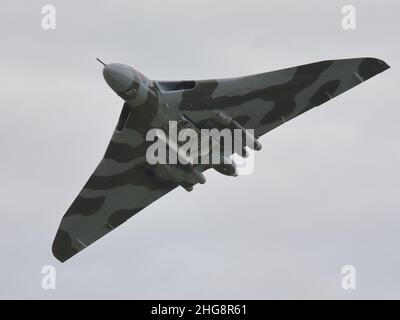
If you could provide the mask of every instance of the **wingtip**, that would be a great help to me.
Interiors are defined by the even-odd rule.
[[[363,58],[360,64],[358,73],[363,78],[361,79],[366,80],[371,78],[378,74],[383,72],[390,68],[390,67],[386,62],[382,60],[377,58],[367,57],[368,58]]]
[[[384,65],[385,65],[386,69],[385,70],[392,68],[391,67],[389,64],[384,61],[381,60]]]
[[[78,250],[72,246],[72,243],[68,233],[60,229],[59,228],[56,235],[52,245],[52,252],[55,258],[61,262],[63,263],[79,252],[79,250]]]
[[[389,64],[385,61],[381,59],[377,58],[370,58],[374,60],[380,65],[384,68],[384,70],[391,68]]]

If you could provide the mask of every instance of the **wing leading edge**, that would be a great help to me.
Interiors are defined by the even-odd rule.
[[[245,128],[254,129],[256,134],[260,136],[277,127],[287,121],[307,111],[328,101],[389,68],[384,61],[373,58],[356,58],[350,59],[324,61],[255,75],[229,79],[197,81],[195,87],[189,90],[166,92],[166,97],[170,105],[174,105],[180,111],[201,126],[202,122],[206,121],[215,116],[214,110],[220,110],[237,121]]]

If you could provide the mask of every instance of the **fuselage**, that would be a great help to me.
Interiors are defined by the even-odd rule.
[[[175,121],[178,117],[180,113],[177,107],[169,105],[155,81],[149,79],[138,71],[127,65],[118,63],[112,63],[105,66],[103,70],[103,75],[105,80],[112,90],[126,102],[134,112],[136,117],[143,118],[143,121],[146,121],[149,128],[162,128],[168,125],[169,121]],[[151,121],[147,120],[151,117]]]
[[[171,98],[171,91],[182,92],[190,88],[186,88],[191,85],[191,81],[179,83],[180,87],[169,90],[167,96],[160,88],[156,81],[152,81],[131,67],[124,64],[112,63],[105,66],[103,70],[104,79],[114,92],[118,94],[125,102],[129,106],[130,112],[136,118],[128,120],[128,125],[133,122],[136,127],[130,128],[139,132],[142,136],[146,136],[148,130],[155,128],[165,130],[168,128],[170,121],[175,121],[185,115],[182,109],[181,111],[178,103],[169,103],[168,98]],[[226,175],[235,176],[237,175],[235,163],[225,158],[211,167]],[[204,178],[200,172],[190,165],[185,168],[186,172],[189,166],[190,175],[203,183]],[[176,170],[177,166],[173,166],[173,170]],[[216,120],[219,117],[215,115]],[[124,134],[118,132],[117,134]]]

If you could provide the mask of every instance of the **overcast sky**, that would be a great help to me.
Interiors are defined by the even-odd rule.
[[[357,29],[345,31],[341,28],[342,8],[348,1],[230,0],[114,1],[41,1],[3,0],[0,13],[1,65],[0,77],[1,217],[0,250],[0,298],[86,298],[181,299],[354,298],[400,298],[400,144],[399,63],[400,50],[399,2],[394,0],[351,0],[357,11]],[[106,61],[127,63],[152,79],[196,79],[230,77],[275,70],[321,60],[358,57],[371,56],[385,60],[393,68],[323,105],[289,122],[261,138],[263,149],[257,154],[254,174],[233,179],[211,171],[206,172],[207,183],[190,193],[178,188],[63,265],[51,255],[51,245],[62,217],[102,157],[118,118],[123,101],[105,84],[96,56]],[[56,266],[58,289],[44,291],[41,286],[41,267],[48,264]],[[41,28],[41,7],[50,3],[56,7],[56,30],[47,31]],[[342,290],[341,267],[350,264],[356,268],[357,290]]]

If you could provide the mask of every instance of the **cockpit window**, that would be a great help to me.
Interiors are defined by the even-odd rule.
[[[196,82],[194,81],[158,81],[157,84],[160,89],[161,90],[166,92],[170,91],[187,90],[192,89],[196,86]]]

